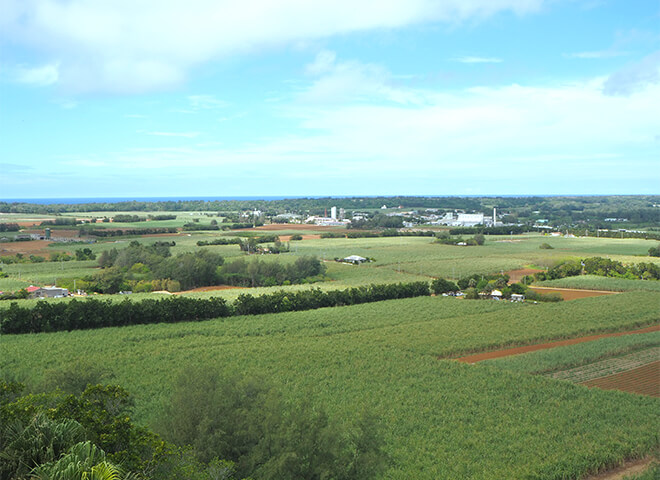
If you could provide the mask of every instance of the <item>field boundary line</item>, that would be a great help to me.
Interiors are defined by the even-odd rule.
[[[481,361],[486,360],[516,355],[529,352],[582,343],[604,338],[660,331],[660,324],[639,329],[620,332],[606,333],[592,335],[535,344],[490,351],[478,353],[456,358],[454,359],[460,362],[473,364]]]
[[[602,472],[585,477],[583,480],[620,480],[628,476],[645,472],[652,464],[652,463],[658,459],[656,456],[651,455],[643,458],[632,459],[623,463],[623,464]]]
[[[546,287],[540,286],[530,285],[530,288],[536,289],[549,290],[555,290],[571,292],[572,291],[578,291],[598,293],[607,294],[614,294],[623,293],[623,292],[607,290],[600,290],[586,289],[578,288],[572,287],[574,288],[560,287]]]

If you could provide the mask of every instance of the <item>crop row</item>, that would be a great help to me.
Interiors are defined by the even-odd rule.
[[[540,374],[548,374],[586,365],[609,358],[617,357],[641,350],[660,346],[660,331],[647,333],[605,338],[579,344],[560,347],[486,361],[485,363],[505,369],[521,373]]]
[[[271,378],[293,402],[305,398],[314,404],[326,405],[329,415],[354,419],[364,407],[375,413],[386,429],[383,433],[391,464],[383,479],[417,478],[534,479],[580,478],[589,472],[656,449],[660,417],[657,400],[613,392],[606,392],[498,369],[486,364],[469,365],[437,360],[436,354],[487,348],[493,344],[531,343],[538,338],[580,334],[606,329],[621,329],[657,319],[657,294],[637,292],[556,304],[529,305],[494,302],[470,302],[440,297],[421,297],[337,308],[233,318],[229,321],[131,326],[123,328],[0,337],[0,371],[36,382],[82,359],[107,368],[136,396],[136,420],[147,423],[159,417],[177,373],[201,366],[209,370],[232,370]]]

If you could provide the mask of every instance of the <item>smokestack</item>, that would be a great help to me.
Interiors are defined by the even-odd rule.
[[[496,207],[494,207],[493,210],[493,226],[495,226],[497,222],[496,211]]]

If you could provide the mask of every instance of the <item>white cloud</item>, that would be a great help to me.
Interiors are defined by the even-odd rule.
[[[602,193],[600,185],[614,185],[618,179],[639,178],[639,171],[647,172],[644,185],[660,182],[660,173],[657,169],[658,147],[657,136],[660,129],[660,84],[649,85],[625,98],[602,94],[606,78],[595,78],[587,81],[546,86],[511,85],[500,87],[480,87],[451,92],[415,91],[414,95],[423,97],[423,102],[411,105],[392,104],[382,105],[347,102],[319,106],[297,103],[284,113],[298,125],[288,135],[256,139],[252,143],[219,145],[197,144],[182,148],[152,148],[113,153],[108,161],[114,167],[157,170],[172,175],[184,175],[193,168],[202,168],[215,178],[243,178],[268,172],[270,185],[281,185],[282,191],[293,188],[302,191],[297,179],[347,186],[348,178],[360,179],[371,190],[383,185],[402,193],[464,193],[469,186],[479,194],[511,188],[507,193],[562,192]],[[272,165],[278,165],[277,173],[272,170]],[[402,96],[412,94],[403,90]]]
[[[201,109],[206,110],[223,108],[227,106],[226,102],[218,99],[212,95],[191,95],[187,97],[190,103],[192,109]]]
[[[318,53],[314,61],[305,67],[305,71],[310,76],[315,77],[311,85],[305,88],[299,95],[298,99],[304,103],[314,104],[333,103],[340,103],[350,101],[366,101],[371,100],[386,101],[405,104],[420,101],[414,91],[394,87],[394,78],[388,70],[379,65],[352,61],[338,61],[335,52],[325,50]]]
[[[579,52],[564,54],[564,57],[568,58],[589,59],[603,59],[629,55],[629,52],[610,50],[601,50],[599,51],[589,51]]]
[[[485,18],[498,12],[509,11],[522,15],[538,11],[545,0],[384,0],[380,2],[359,2],[343,0],[305,2],[298,0],[249,0],[242,2],[230,0],[184,0],[163,2],[159,0],[97,2],[92,0],[3,0],[3,14],[0,18],[0,38],[51,55],[61,60],[60,79],[65,87],[78,92],[85,91],[138,92],[172,87],[184,81],[189,70],[196,65],[223,57],[281,47],[341,34],[435,22],[458,23],[473,19]]]
[[[496,57],[489,57],[467,56],[462,56],[464,57],[459,57],[453,60],[462,63],[470,64],[481,63],[500,63],[504,60]]]
[[[610,76],[605,83],[603,89],[604,93],[608,95],[618,95],[627,96],[650,85],[655,85],[660,83],[660,50],[645,57],[639,61],[630,64]]]
[[[15,74],[15,81],[28,85],[42,87],[51,85],[57,83],[59,79],[59,63],[52,63],[37,67],[29,67],[21,66],[16,69]]]

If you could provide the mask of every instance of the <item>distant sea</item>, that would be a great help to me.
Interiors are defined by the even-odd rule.
[[[439,197],[453,197],[468,198],[475,197],[479,198],[490,197],[545,197],[568,196],[586,197],[593,196],[608,196],[608,194],[540,194],[528,195],[522,194],[518,195],[500,194],[482,194],[476,195],[472,194],[458,195],[441,194],[433,195],[407,195],[403,194],[385,195],[298,195],[276,196],[242,196],[196,197],[192,196],[172,197],[98,197],[76,198],[31,198],[9,199],[0,199],[0,202],[40,204],[44,205],[53,204],[74,204],[97,203],[112,203],[136,201],[141,202],[190,201],[203,201],[262,200],[266,201],[277,200],[311,198],[370,198],[381,197],[385,198],[392,197],[424,197],[428,198]]]
[[[98,203],[112,203],[136,201],[141,202],[192,201],[220,201],[243,200],[277,200],[301,198],[326,198],[322,196],[245,196],[223,197],[194,197],[100,197],[78,198],[32,198],[10,199],[0,199],[0,201],[11,203],[50,204],[75,204]]]

